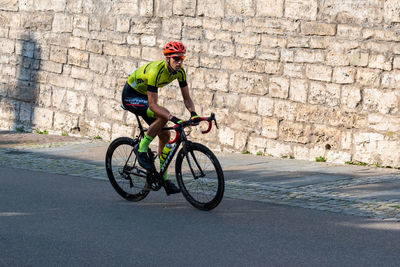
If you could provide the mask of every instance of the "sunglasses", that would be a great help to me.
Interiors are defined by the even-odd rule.
[[[172,56],[173,60],[177,62],[182,60],[182,62],[185,58],[185,56],[173,56],[173,58]]]

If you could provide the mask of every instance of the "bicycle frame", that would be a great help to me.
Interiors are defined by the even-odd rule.
[[[191,142],[187,140],[184,130],[185,127],[194,125],[192,121],[188,120],[176,125],[172,127],[165,127],[161,130],[176,130],[176,135],[174,139],[167,143],[173,144],[175,143],[168,155],[159,173],[160,177],[163,177],[168,168],[177,152],[180,146],[184,141],[184,149],[188,148],[187,147],[186,142]],[[213,112],[209,118],[204,117],[200,118],[200,121],[208,121],[209,125],[208,129],[201,132],[204,134],[208,133],[212,127],[212,121],[216,122],[215,123],[217,128],[218,128],[215,117]],[[143,128],[138,115],[136,113],[135,115],[138,122],[138,126],[140,130],[139,137],[138,135],[140,141],[143,137],[147,129]],[[200,177],[204,176],[204,173],[199,164],[195,156],[191,153],[197,166],[200,171]],[[200,178],[195,175],[192,164],[188,158],[188,163],[192,173],[195,179]]]

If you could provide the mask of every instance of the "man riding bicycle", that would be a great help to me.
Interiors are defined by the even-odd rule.
[[[190,96],[186,78],[186,72],[182,65],[185,57],[186,49],[182,43],[173,41],[166,44],[163,51],[166,60],[155,61],[145,64],[129,74],[128,79],[124,87],[122,95],[122,102],[124,107],[131,112],[140,116],[144,119],[149,126],[148,130],[141,142],[134,149],[140,165],[147,170],[151,170],[151,162],[148,156],[147,152],[149,145],[157,135],[159,138],[158,154],[160,155],[160,168],[164,164],[165,158],[162,156],[165,151],[170,150],[164,146],[170,141],[170,132],[162,129],[168,121],[178,124],[183,121],[172,115],[165,107],[158,106],[158,88],[162,87],[177,79],[179,83],[185,106],[191,114],[191,119],[195,122],[201,118],[196,114],[194,104]],[[168,178],[168,174],[166,170],[164,177],[167,194],[172,194],[179,193],[180,189],[172,182]]]

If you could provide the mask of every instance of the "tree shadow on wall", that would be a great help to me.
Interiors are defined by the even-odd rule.
[[[17,77],[15,86],[11,85],[9,93],[9,97],[14,110],[14,120],[11,130],[30,131],[32,130],[34,114],[34,107],[37,101],[39,92],[38,79],[38,74],[40,67],[41,50],[36,41],[31,35],[23,35],[18,47],[16,47],[17,53],[20,52],[19,58],[17,60],[17,66],[19,66],[17,73]]]

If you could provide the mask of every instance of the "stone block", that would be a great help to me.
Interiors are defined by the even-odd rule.
[[[359,26],[344,24],[338,24],[337,29],[337,36],[343,38],[350,40],[358,39],[362,37],[362,33],[361,32],[362,28],[363,27]]]
[[[62,88],[73,88],[74,86],[74,79],[71,78],[67,76],[63,76],[58,74],[50,73],[48,75],[48,83],[55,86]]]
[[[10,54],[14,53],[15,49],[15,42],[14,40],[10,40],[3,38],[1,38],[0,41],[0,53],[9,54]]]
[[[235,131],[235,136],[234,147],[236,150],[237,151],[244,151],[247,143],[248,137],[248,133],[244,131],[237,131],[239,130]]]
[[[11,11],[18,11],[19,6],[23,3],[24,3],[22,0],[20,4],[18,0],[3,0],[1,1],[0,2],[0,10]],[[21,8],[23,8],[22,5]]]
[[[231,93],[225,94],[217,92],[218,93],[213,94],[215,97],[215,103],[218,107],[225,108],[234,108],[238,107],[239,102],[240,98],[237,94],[233,94]],[[199,94],[197,89],[196,91],[193,92],[195,97],[195,99],[203,99],[201,98],[197,98],[198,95],[202,96],[203,94],[204,93]],[[209,100],[211,101],[205,101],[208,102],[211,106],[212,99]]]
[[[255,4],[253,0],[243,0],[241,1],[230,1],[226,2],[226,15],[229,16],[254,16],[255,12]]]
[[[294,60],[295,62],[306,63],[315,63],[324,62],[325,60],[324,52],[319,50],[299,50],[295,52]]]
[[[396,70],[389,72],[384,72],[382,76],[382,85],[383,87],[392,88],[399,88],[400,76],[400,71]]]
[[[278,129],[279,123],[278,119],[274,118],[263,117],[262,120],[262,128],[261,135],[268,138],[273,139],[279,138],[278,137]]]
[[[290,33],[298,32],[299,28],[300,22],[296,20],[280,20],[272,18],[264,18],[258,17],[250,18],[250,17],[245,20],[245,25],[246,31],[256,33],[264,33],[272,35],[286,35]]]
[[[305,103],[307,102],[308,84],[307,80],[299,79],[291,79],[290,82],[289,99],[293,101]]]
[[[75,37],[71,37],[70,40],[69,44],[69,48],[75,48],[81,50],[85,50],[86,46],[86,44],[87,40],[83,38]]]
[[[400,22],[400,2],[396,0],[386,0],[384,3],[384,18],[386,23]]]
[[[259,59],[269,61],[269,60],[274,61],[279,61],[280,59],[280,49],[276,48],[266,48],[261,46],[256,48],[256,58]]]
[[[380,69],[388,71],[392,70],[392,63],[393,57],[386,57],[385,55],[379,54],[373,54],[369,55],[369,62],[368,66],[369,68],[373,68]]]
[[[361,90],[358,88],[354,86],[349,86],[343,86],[342,89],[342,106],[343,108],[353,110],[357,108],[360,104],[362,99],[361,96]]]
[[[279,100],[275,99],[274,104],[274,117],[290,121],[294,121],[296,117],[296,114],[297,104],[294,102],[283,100]]]
[[[265,73],[272,74],[281,74],[282,72],[282,63],[273,61],[265,61]]]
[[[261,115],[262,116],[273,116],[274,112],[274,100],[268,97],[260,97],[258,103],[257,110],[257,114]]]
[[[259,98],[254,96],[244,96],[240,98],[239,106],[239,110],[243,112],[256,113],[257,113],[257,109],[256,108],[258,104]]]
[[[118,15],[123,15],[122,18],[125,14],[126,17],[134,17],[139,15],[139,1],[135,0],[137,1],[118,1],[114,3],[113,4],[113,9],[115,14]],[[100,6],[100,2],[98,3]],[[91,13],[93,12],[89,12],[87,13]],[[102,4],[104,5],[104,3],[101,3]]]
[[[332,73],[332,68],[328,66],[317,64],[310,64],[306,66],[306,70],[305,72],[307,77],[312,80],[323,81],[329,82],[331,81]]]
[[[83,67],[88,67],[89,55],[87,52],[82,51],[74,49],[69,49],[68,52],[68,64]]]
[[[354,68],[350,67],[335,67],[333,73],[333,82],[340,84],[349,84],[354,82],[355,78],[356,71]]]
[[[54,129],[67,132],[71,132],[74,128],[79,127],[79,116],[75,114],[74,115],[66,113],[60,112],[56,112],[54,115]]]
[[[72,78],[79,79],[91,82],[92,81],[93,81],[94,74],[89,69],[72,66],[71,70],[71,74],[70,75]]]
[[[87,51],[98,54],[101,54],[103,49],[103,45],[100,41],[92,40],[88,40],[87,42],[86,49]]]
[[[270,48],[285,48],[287,43],[287,39],[282,37],[278,37],[272,36],[265,34],[263,34],[261,38],[261,45]]]
[[[48,61],[42,60],[40,63],[40,68],[41,70],[50,72],[59,73],[59,74],[62,73],[62,66],[64,66],[60,63],[57,63],[52,61]]]
[[[217,31],[215,30],[220,30],[222,26],[221,21],[222,20],[218,18],[216,19],[211,18],[207,18],[203,20],[203,28],[207,30],[212,30]],[[238,24],[240,25],[240,21]],[[239,25],[238,27],[240,27]],[[236,20],[235,21],[236,23]]]
[[[332,127],[328,127],[330,126],[316,124],[313,127],[310,134],[311,140],[311,142],[315,145],[320,145],[324,146],[329,145],[330,148],[334,150],[340,149],[341,135],[341,129],[339,129]]]
[[[353,136],[351,131],[345,131],[341,133],[341,148],[345,150],[351,150],[353,145]]]
[[[206,68],[216,69],[220,69],[221,65],[221,59],[219,58],[214,57],[202,56],[200,59],[200,66]]]
[[[214,25],[215,26],[210,25],[209,28],[213,27],[213,29],[218,30],[222,27],[222,29],[227,31],[234,32],[243,32],[245,27],[243,19],[239,17],[232,17],[230,18],[225,18],[223,19],[221,24],[218,20]]]
[[[82,11],[82,4],[83,0],[79,0],[77,1],[67,1],[66,6],[66,11],[72,13],[81,13]]]
[[[129,32],[130,28],[130,19],[128,18],[117,18],[116,29],[117,32]]]
[[[388,29],[382,29],[364,28],[362,32],[363,36],[361,36],[365,39],[370,39],[382,41],[393,41],[397,42],[400,41],[400,34],[397,33],[397,31],[392,31]]]
[[[139,12],[140,16],[145,17],[152,17],[154,12],[154,5],[153,0],[139,0]]]
[[[350,56],[350,63],[351,65],[364,67],[368,65],[369,54],[368,53],[356,51],[357,52],[353,52]]]
[[[269,81],[269,94],[271,97],[278,98],[286,99],[288,98],[289,88],[289,80],[283,77],[271,77]]]
[[[220,71],[213,71],[209,70],[211,71],[206,71],[205,80],[206,87],[215,90],[224,92],[228,92],[229,88],[228,87],[228,73]]]
[[[284,76],[290,77],[293,78],[303,78],[305,77],[304,73],[304,69],[303,65],[294,63],[285,63],[283,67],[283,72]]]
[[[337,151],[329,150],[326,154],[327,162],[331,163],[342,164],[351,161],[352,157],[352,156],[350,153],[341,151]]]
[[[50,109],[47,108],[35,107],[33,111],[32,122],[32,126],[35,128],[44,129],[48,129],[46,130],[52,129],[54,112]]]
[[[173,14],[177,15],[181,15],[194,17],[196,13],[196,0],[174,0],[173,3]]]
[[[149,47],[143,47],[142,52],[142,59],[150,61],[160,60],[163,59],[163,55],[159,48]]]
[[[256,5],[257,9],[256,10],[256,14],[257,16],[276,17],[281,17],[283,16],[284,6],[284,1],[282,0],[256,0]]]
[[[51,46],[50,51],[50,60],[59,63],[66,63],[67,61],[67,48],[56,46]]]
[[[91,137],[95,137],[99,136],[100,137],[104,140],[111,140],[111,124],[107,122],[102,121],[98,119],[85,119],[81,124],[81,129],[86,136]]]
[[[336,24],[332,24],[319,22],[302,22],[301,25],[301,32],[306,35],[315,35],[328,36],[332,36],[336,34]]]
[[[243,71],[250,72],[256,72],[261,73],[265,72],[267,63],[266,61],[258,60],[247,60],[243,61],[243,68],[242,66]]]
[[[380,23],[383,18],[383,11],[381,7],[382,3],[378,0],[355,1],[341,0],[327,0],[323,1],[320,7],[319,15],[330,21],[335,21],[342,23],[351,23],[355,24],[366,23]]]
[[[294,19],[316,20],[318,7],[318,1],[316,0],[286,0],[285,3],[285,16]]]
[[[308,102],[311,104],[324,104],[326,100],[326,91],[327,91],[325,83],[311,81],[310,84],[309,89],[309,93]]]
[[[73,18],[72,16],[60,13],[55,13],[52,25],[52,31],[55,32],[72,32],[73,26]]]
[[[112,126],[111,136],[111,140],[114,140],[119,137],[130,136],[135,136],[136,126],[129,125],[125,125],[118,123],[113,123]]]
[[[219,142],[223,145],[227,145],[232,146],[234,145],[235,137],[235,131],[232,129],[228,127],[222,127],[218,132],[219,138]]]
[[[385,114],[394,114],[398,112],[399,101],[398,96],[400,94],[393,92],[383,92],[377,89],[363,89],[363,109],[374,112],[379,112]]]
[[[342,53],[344,52],[331,51],[326,54],[326,59],[327,65],[334,66],[348,66],[350,62],[348,54]]]
[[[279,126],[279,140],[287,142],[292,142],[305,144],[309,142],[310,130],[310,126],[303,125],[302,123],[298,123],[285,121],[282,121]]]
[[[237,57],[245,58],[250,59],[254,58],[255,56],[255,50],[256,50],[255,46],[251,45],[236,45],[235,48],[236,52],[235,53]]]
[[[229,87],[232,92],[243,93],[253,93],[259,95],[266,95],[268,92],[268,85],[267,81],[268,77],[266,75],[238,72],[240,73],[233,73],[230,78]]]
[[[177,19],[173,19],[163,20],[162,27],[162,35],[167,38],[170,38],[181,39],[182,27],[182,22],[180,18],[175,18]]]
[[[103,50],[104,54],[107,55],[124,57],[128,57],[130,53],[130,51],[129,47],[115,44],[108,43],[104,43]]]
[[[89,69],[90,69],[96,72],[101,73],[103,74],[107,72],[108,61],[106,57],[98,55],[91,55],[90,58],[89,65]]]
[[[263,137],[259,136],[255,134],[251,134],[248,139],[247,148],[247,149],[250,153],[255,154],[260,153],[265,154],[265,152],[267,145],[267,139]]]
[[[271,155],[275,157],[279,157],[280,158],[284,156],[286,157],[291,156],[293,156],[294,150],[293,152],[292,145],[280,141],[274,140],[269,140],[268,138],[266,146],[265,154]]]
[[[382,114],[374,113],[373,113],[368,115],[367,122],[367,126],[373,130],[376,131],[384,131],[388,132],[397,133],[400,131],[400,121],[399,121],[397,116],[391,116]]]
[[[35,0],[34,3],[34,8],[35,10],[46,11],[48,10],[58,12],[62,12],[65,10],[66,6],[66,0]]]
[[[376,69],[360,68],[358,68],[356,77],[356,81],[361,85],[368,86],[379,86],[380,80],[381,71]],[[387,80],[386,78],[384,84],[392,84],[390,75],[388,75]]]
[[[211,0],[206,0],[202,1],[197,2],[197,14],[198,16],[202,16],[214,18],[219,18],[224,17],[225,14],[224,9],[224,1],[222,0],[215,0],[217,1]]]

